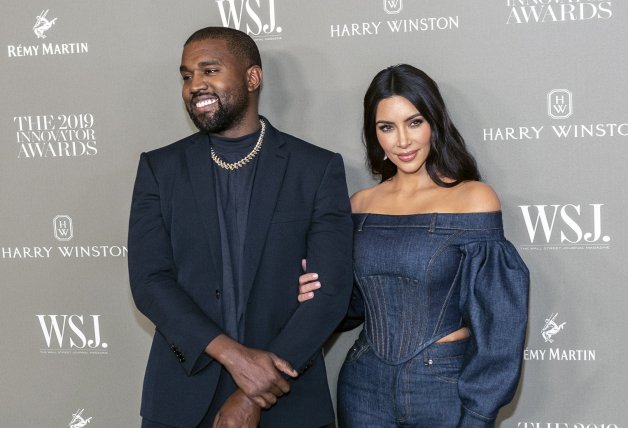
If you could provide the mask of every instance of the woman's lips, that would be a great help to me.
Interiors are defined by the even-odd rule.
[[[414,150],[414,151],[397,154],[398,159],[402,161],[403,162],[407,162],[411,161],[416,157],[418,150]]]

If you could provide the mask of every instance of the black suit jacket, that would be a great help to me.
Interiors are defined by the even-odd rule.
[[[352,286],[352,227],[343,164],[340,156],[278,131],[268,124],[259,158],[251,197],[243,260],[243,282],[246,296],[244,345],[270,351],[287,360],[302,374],[291,383],[291,392],[280,399],[270,410],[262,412],[261,427],[318,427],[333,421],[333,412],[321,351],[321,347],[345,315]],[[207,344],[222,332],[222,261],[215,189],[207,134],[197,133],[173,144],[141,155],[133,194],[128,241],[128,258],[131,288],[136,305],[156,326],[144,381],[141,415],[150,420],[179,427],[195,427],[203,417],[212,399],[221,366],[203,352]],[[318,272],[324,285],[313,300],[300,305],[297,300],[301,258],[307,258],[309,271]]]

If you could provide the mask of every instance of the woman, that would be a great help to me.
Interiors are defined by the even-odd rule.
[[[423,72],[409,65],[387,67],[376,75],[365,95],[363,134],[370,170],[382,179],[378,185],[358,192],[351,198],[354,226],[354,272],[357,285],[347,319],[349,327],[364,319],[364,328],[355,344],[349,351],[339,376],[338,395],[339,422],[341,427],[493,427],[499,408],[512,400],[519,379],[527,318],[528,270],[512,245],[504,238],[499,200],[492,188],[481,182],[475,161],[467,150],[463,139],[451,121],[436,83]],[[315,298],[315,290],[321,286],[313,272],[300,277],[299,301]]]

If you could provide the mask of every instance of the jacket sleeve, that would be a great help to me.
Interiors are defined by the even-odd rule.
[[[315,356],[346,314],[352,287],[352,225],[350,208],[342,158],[337,153],[328,164],[316,194],[312,218],[307,238],[307,264],[309,272],[318,272],[320,281],[326,285],[317,292],[316,298],[299,305],[279,334],[269,346],[268,350],[289,361],[297,371],[302,372],[311,366],[311,359]]]
[[[137,308],[154,323],[159,334],[163,335],[173,353],[173,357],[178,359],[188,375],[195,374],[211,362],[211,358],[204,353],[205,346],[221,332],[220,328],[210,320],[177,282],[177,268],[174,262],[169,230],[166,226],[162,212],[162,190],[151,166],[148,155],[143,153],[140,158],[133,194],[128,235],[128,258],[129,276],[132,294]]]
[[[518,384],[521,368],[527,321],[529,278],[529,271],[511,243],[505,240],[500,241],[476,242],[464,246],[461,275],[461,291],[460,308],[466,325],[471,329],[472,339],[466,353],[463,367],[458,383],[459,393],[463,407],[459,428],[486,428],[493,427],[499,409],[512,400]]]
[[[348,331],[357,327],[363,323],[365,318],[365,314],[364,301],[360,290],[356,282],[354,282],[348,310],[342,322],[338,328],[338,331]]]

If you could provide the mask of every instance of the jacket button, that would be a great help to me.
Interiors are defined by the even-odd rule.
[[[220,290],[216,290],[215,295],[216,299],[220,300],[219,299],[221,298],[221,292]]]

